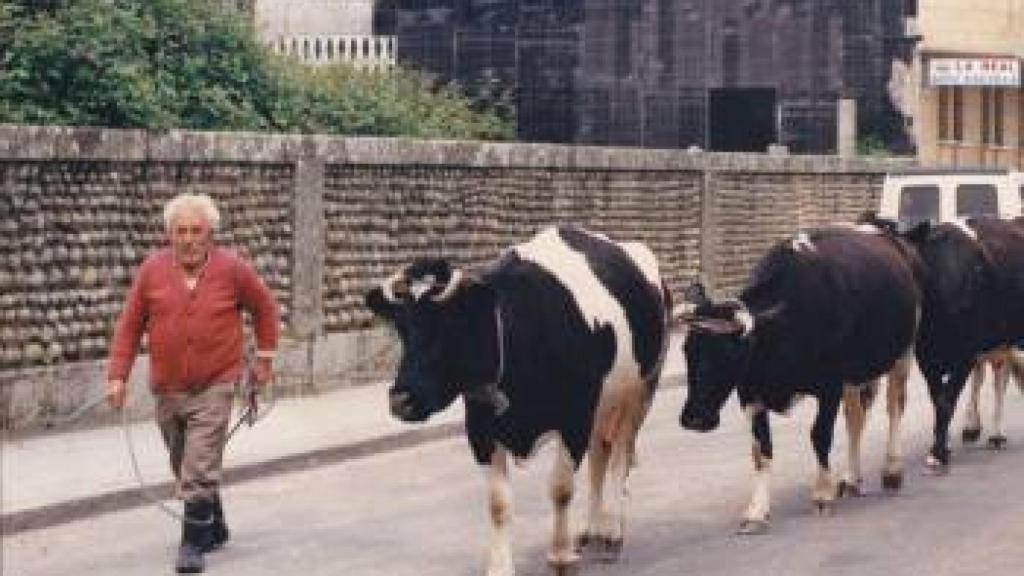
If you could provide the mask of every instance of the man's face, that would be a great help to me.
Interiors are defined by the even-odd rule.
[[[181,265],[188,269],[195,269],[202,265],[212,244],[213,233],[208,221],[198,209],[186,208],[177,213],[171,224],[169,235],[170,242],[176,258]]]

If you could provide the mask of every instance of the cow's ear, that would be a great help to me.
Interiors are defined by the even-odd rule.
[[[703,284],[699,281],[695,281],[683,291],[684,301],[693,304],[695,308],[710,304],[710,300],[707,296],[706,290]]]
[[[382,287],[378,286],[370,290],[365,297],[365,304],[374,314],[380,317],[391,321],[395,320],[399,308],[397,304],[388,300],[384,295]]]
[[[921,243],[927,238],[932,229],[932,224],[930,220],[925,220],[911,227],[904,228],[901,233],[902,236],[913,243]]]

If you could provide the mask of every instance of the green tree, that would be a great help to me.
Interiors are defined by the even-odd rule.
[[[270,53],[258,41],[248,18],[211,0],[53,0],[42,2],[0,0],[0,122],[162,129],[174,128],[306,132],[476,138],[509,138],[512,128],[489,110],[473,109],[469,100],[450,90],[433,86],[423,76],[410,72],[379,73],[363,72],[340,66],[320,69],[309,68]]]

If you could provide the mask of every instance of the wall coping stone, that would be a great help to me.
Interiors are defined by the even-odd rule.
[[[267,162],[293,163],[298,159],[315,157],[329,164],[436,166],[483,168],[559,169],[781,173],[853,173],[878,174],[915,165],[913,158],[876,158],[798,155],[702,152],[678,150],[519,143],[285,134],[264,134],[245,132],[155,131],[0,124],[0,158],[4,161],[50,161],[67,159],[124,162],[159,161],[188,162]]]

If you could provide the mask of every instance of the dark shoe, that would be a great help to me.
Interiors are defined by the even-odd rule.
[[[177,573],[196,573],[203,572],[205,568],[203,553],[210,548],[212,542],[213,510],[213,503],[205,500],[187,501],[184,508],[184,519],[182,527],[182,538],[175,565]]]
[[[230,538],[230,533],[226,523],[221,500],[219,494],[214,496],[212,503],[213,522],[210,532],[210,545],[207,552],[216,550],[222,547]]]
[[[176,573],[200,573],[204,571],[205,567],[205,563],[202,552],[190,543],[183,542],[179,548],[175,566]]]

